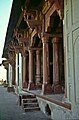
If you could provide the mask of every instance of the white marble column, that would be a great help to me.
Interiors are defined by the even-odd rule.
[[[12,84],[12,67],[10,63],[9,63],[8,76],[8,87],[7,88],[8,92],[14,92],[14,88]]]
[[[23,54],[23,88],[27,88],[26,75],[26,54]]]
[[[18,61],[18,53],[16,53],[16,85],[17,87],[19,83],[18,82],[18,78],[19,80],[18,75],[19,77],[18,72],[18,66],[19,68]]]
[[[19,91],[23,90],[22,89],[22,56],[20,52],[19,54]]]
[[[12,87],[12,67],[10,63],[9,65],[9,69],[8,73],[9,79],[9,87]]]

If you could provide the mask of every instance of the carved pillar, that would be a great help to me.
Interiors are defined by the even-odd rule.
[[[8,51],[8,56],[9,60],[8,58],[10,65],[11,63],[12,70],[12,74],[11,72],[12,76],[12,85],[15,85],[15,52],[13,51]]]
[[[65,74],[64,78],[65,76],[65,85],[64,92],[65,92],[63,100],[66,101],[67,101],[67,95],[68,97],[67,92],[67,84],[66,73],[65,75],[66,72],[64,68],[64,76]],[[66,53],[66,48],[64,46],[64,67],[65,69],[66,67],[66,63],[65,59]]]
[[[19,56],[17,51],[16,54],[16,87],[18,90],[19,82],[19,57],[17,56]]]
[[[54,93],[61,93],[62,89],[61,84],[60,86],[59,73],[59,62],[58,49],[59,38],[58,37],[54,37],[53,40],[53,89]]]
[[[12,82],[12,65],[9,63],[8,76],[8,82],[9,80],[8,85],[8,89],[7,87],[8,92],[14,92],[14,88]]]
[[[26,61],[26,78],[27,86],[28,88],[29,76],[29,54],[27,52]]]
[[[22,55],[23,54],[19,53],[19,91],[21,91],[23,87],[22,84]]]
[[[12,66],[9,62],[9,69],[8,73],[9,79],[9,87],[12,87]]]
[[[41,88],[41,81],[40,83],[41,79],[41,61],[40,50],[36,50],[36,86],[37,88]]]
[[[6,76],[7,80],[6,79],[6,84],[9,84],[9,82],[8,79],[9,81],[8,74],[9,70],[8,72],[9,68],[9,64],[7,62],[5,65],[6,72]]]
[[[44,94],[48,94],[52,92],[52,88],[50,84],[50,80],[49,71],[49,54],[48,43],[48,39],[49,38],[45,37],[42,39],[43,45],[43,79],[42,92]]]
[[[6,83],[8,84],[9,83],[8,78],[8,68],[6,69],[7,71],[7,79]]]
[[[62,88],[62,92],[64,92],[65,88],[65,84],[64,73],[64,58],[63,45],[62,38],[60,38],[59,42],[60,40],[59,45],[59,51],[58,49],[59,53],[59,77]]]
[[[23,88],[27,88],[27,84],[26,77],[26,54],[23,54]]]
[[[15,85],[15,64],[13,64],[12,67],[12,85]]]
[[[15,53],[13,53],[12,66],[12,85],[15,85],[16,84],[15,79]]]
[[[33,51],[31,50],[29,50],[29,80],[28,89],[30,90],[34,89],[34,85],[33,76]]]

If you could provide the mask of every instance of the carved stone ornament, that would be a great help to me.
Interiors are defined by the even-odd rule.
[[[47,12],[51,5],[49,0],[45,0],[45,3],[43,7],[42,12],[44,14]],[[53,1],[54,0],[52,0],[52,1]]]
[[[50,4],[54,4],[60,17],[60,19],[63,19],[64,15],[64,0],[44,0],[46,1],[45,5],[48,1]],[[46,6],[46,10],[42,10],[44,11],[48,10],[48,6],[47,8]],[[45,9],[45,8],[44,8],[44,9]]]
[[[8,60],[3,60],[2,63],[4,67],[5,65],[5,69],[8,69],[8,64],[9,64]]]
[[[32,12],[31,10],[31,13],[28,13],[24,8],[23,12],[24,11],[23,17],[24,15],[24,20],[25,20],[28,26],[28,28],[32,29],[32,30],[36,29],[37,32],[40,32],[41,31],[41,27],[42,23],[40,20],[35,20],[36,12]]]
[[[41,39],[43,43],[45,42],[49,42],[49,37],[53,37],[53,35],[45,32],[43,33],[41,33]]]

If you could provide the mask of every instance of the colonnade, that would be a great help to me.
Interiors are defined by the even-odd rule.
[[[58,52],[59,47],[58,46],[59,42],[59,38],[58,37],[54,37],[52,40],[53,50],[53,75],[52,73],[53,77],[53,78],[52,82],[53,80],[52,84],[53,83],[51,86],[50,78],[49,63],[49,41],[46,37],[42,40],[43,48],[40,50],[39,48],[35,49],[32,49],[30,48],[28,53],[29,59],[26,60],[26,58],[27,57],[23,56],[23,82],[24,83],[23,87],[28,88],[28,90],[36,89],[37,87],[37,89],[40,88],[42,89],[42,93],[44,94],[48,94],[53,92],[56,93],[60,93],[62,90],[61,83],[59,77],[59,59],[58,61],[59,57]],[[29,80],[27,80],[26,75],[26,67],[28,67],[28,68],[29,76],[28,74]],[[41,66],[42,66],[43,72],[42,71],[43,80],[40,79],[42,79],[41,76]],[[34,53],[36,54],[35,57],[36,57],[36,61],[34,63],[34,59],[33,55]],[[34,79],[33,75],[34,77],[34,66],[36,66],[35,69],[36,69],[35,72],[35,79]],[[28,60],[29,64],[27,66],[26,64],[27,60]],[[41,58],[43,63],[43,65],[41,62]]]

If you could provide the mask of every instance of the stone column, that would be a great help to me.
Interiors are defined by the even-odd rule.
[[[58,52],[58,48],[59,38],[58,37],[54,37],[53,40],[53,92],[56,93],[61,93],[62,89],[61,84],[60,86],[59,75],[59,61],[58,57],[59,59]]]
[[[14,88],[12,84],[12,66],[9,62],[9,67],[8,74],[9,84],[8,89],[7,87],[8,92],[14,92]]]
[[[6,77],[7,81],[6,79],[6,84],[9,84],[9,77],[8,79],[9,75],[8,77],[9,68],[9,64],[7,64],[9,63],[5,64],[6,73]]]
[[[15,85],[15,64],[16,63],[12,64],[12,84]]]
[[[50,84],[50,80],[49,69],[49,50],[48,46],[49,48],[48,43],[48,39],[49,38],[45,37],[42,39],[43,45],[43,78],[42,91],[43,94],[48,94],[52,93],[52,88]]]
[[[66,66],[66,57],[65,59],[66,55],[66,47],[64,45],[64,71],[65,83],[65,89],[64,90],[65,94],[64,98],[68,99],[67,98],[67,85],[66,72],[66,68],[65,70]]]
[[[9,69],[8,73],[9,77],[9,87],[12,87],[12,66],[9,62]]]
[[[29,80],[28,89],[30,90],[34,89],[33,74],[33,51],[31,50],[29,50]]]
[[[9,69],[7,67],[6,71],[7,69],[7,79],[6,83],[9,84],[8,77],[8,71]]]
[[[19,92],[21,92],[23,87],[22,84],[22,55],[23,54],[19,53]]]
[[[23,88],[27,88],[26,75],[26,54],[23,54]]]
[[[40,50],[36,50],[36,86],[37,88],[41,88],[41,61]]]
[[[20,53],[16,52],[16,87],[18,91],[19,81],[19,54]]]

